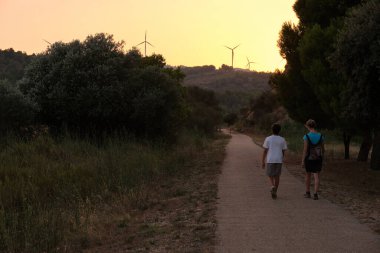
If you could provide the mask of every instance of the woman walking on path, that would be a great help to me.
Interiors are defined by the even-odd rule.
[[[319,174],[322,168],[322,163],[324,151],[324,139],[321,133],[316,132],[316,125],[317,127],[315,120],[309,119],[304,126],[308,129],[309,133],[303,136],[304,144],[302,160],[302,167],[305,168],[306,172],[305,185],[306,183],[306,192],[304,196],[307,198],[311,198],[310,189],[311,178],[311,174],[313,173],[314,181],[314,200],[318,200],[318,195],[320,180]]]

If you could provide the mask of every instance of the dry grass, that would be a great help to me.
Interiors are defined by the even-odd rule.
[[[0,151],[0,252],[79,252],[83,249],[104,241],[109,235],[126,227],[144,211],[162,205],[166,205],[161,193],[166,191],[170,198],[176,199],[193,191],[192,184],[185,188],[188,179],[197,176],[190,173],[200,173],[200,169],[194,170],[199,165],[193,161],[201,162],[204,155],[217,156],[223,152],[211,148],[211,139],[193,133],[182,136],[178,144],[169,147],[150,143],[141,143],[125,138],[110,138],[100,146],[90,141],[79,140],[68,137],[58,141],[46,136],[27,142],[20,140],[8,140]],[[150,224],[147,228],[144,223],[139,225],[137,231],[130,233],[134,236],[140,232],[147,237],[152,234],[164,232],[157,224]],[[186,175],[182,182],[178,183],[173,179],[181,176]],[[170,188],[177,184],[183,188]],[[132,236],[128,240],[132,242]]]
[[[133,202],[134,196],[121,195],[118,201],[114,201],[108,206],[104,206],[93,215],[89,233],[89,246],[86,252],[204,252],[214,252],[216,223],[215,216],[217,192],[217,180],[225,154],[225,147],[228,140],[226,136],[221,135],[197,156],[193,159],[194,163],[190,164],[180,172],[168,177],[162,177],[146,185],[137,193],[139,201]]]

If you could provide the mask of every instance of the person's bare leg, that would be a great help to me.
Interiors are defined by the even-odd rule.
[[[275,176],[271,176],[273,177],[269,177],[271,184],[271,192],[270,190],[272,198],[272,199],[276,199],[277,195],[276,195]]]
[[[319,177],[319,173],[313,173],[314,179],[314,193],[318,193],[319,189],[320,179]]]
[[[280,180],[280,176],[278,175],[274,177],[274,185],[276,189],[276,191],[277,191],[279,184]]]
[[[271,187],[275,187],[275,181],[274,177],[269,176],[269,179]]]
[[[306,172],[305,179],[306,192],[310,192],[311,175],[311,174],[310,172]]]

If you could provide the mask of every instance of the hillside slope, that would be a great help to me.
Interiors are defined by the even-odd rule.
[[[270,73],[258,72],[241,69],[217,69],[213,66],[203,66],[199,67],[181,67],[181,69],[186,75],[184,82],[184,86],[198,86],[202,88],[209,89],[214,91],[220,93],[227,91],[235,92],[254,93],[258,92],[260,93],[269,89],[268,81],[269,79]]]
[[[221,107],[226,113],[231,112],[239,112],[240,109],[247,107],[250,99],[255,98],[264,92],[270,89],[268,82],[271,73],[258,72],[241,69],[232,69],[228,67],[217,69],[213,66],[200,66],[198,67],[181,67],[182,72],[186,75],[184,82],[184,86],[195,86],[214,91],[220,103]]]

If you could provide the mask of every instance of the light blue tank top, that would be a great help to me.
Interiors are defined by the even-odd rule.
[[[320,133],[309,132],[307,135],[308,135],[310,139],[312,144],[314,144],[318,143],[319,139],[320,141],[321,135]],[[305,134],[303,137],[303,140],[307,140],[307,138]],[[322,135],[322,139],[324,142],[324,138]]]

